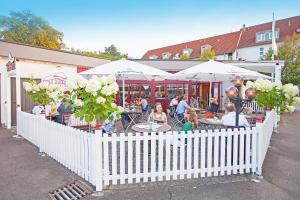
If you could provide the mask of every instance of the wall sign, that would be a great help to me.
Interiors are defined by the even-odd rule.
[[[16,60],[17,62],[16,58],[15,58],[10,54],[12,53],[9,53],[8,60],[7,65],[6,63],[7,72],[12,71],[16,69]]]
[[[63,88],[67,87],[66,86],[67,77],[66,77],[64,73],[59,73],[57,74],[45,77],[42,81],[49,82],[49,84],[58,85]]]

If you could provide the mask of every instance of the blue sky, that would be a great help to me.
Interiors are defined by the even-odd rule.
[[[300,1],[295,0],[277,1],[263,1],[259,0],[245,1],[216,0],[212,1],[190,0],[171,1],[163,0],[129,0],[125,1],[117,0],[108,0],[104,1],[100,0],[53,0],[49,1],[33,0],[1,0],[0,5],[0,15],[6,15],[11,11],[30,10],[35,14],[44,18],[54,27],[65,34],[64,40],[68,47],[80,48],[84,50],[102,50],[111,44],[115,44],[121,52],[126,53],[135,58],[139,58],[149,49],[155,48],[224,33],[239,30],[244,23],[248,26],[266,22],[272,20],[272,12],[275,12],[275,18],[279,19],[297,15],[300,15]]]

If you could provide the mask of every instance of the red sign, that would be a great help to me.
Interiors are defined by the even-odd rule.
[[[16,58],[12,57],[11,54],[9,54],[8,61],[6,65],[7,69],[8,72],[16,69],[16,60],[17,62]]]
[[[50,83],[48,84],[58,85],[62,87],[66,87],[66,80],[67,80],[66,76],[58,74],[50,76],[44,78],[43,81],[48,82]]]

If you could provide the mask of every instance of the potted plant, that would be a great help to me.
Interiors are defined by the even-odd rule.
[[[74,78],[69,78],[67,81],[67,86],[70,92],[71,102],[72,100],[72,106],[75,117],[79,118],[84,121],[90,123],[95,121],[98,122],[104,122],[108,117],[111,121],[113,119],[113,115],[110,115],[110,113],[116,112],[116,117],[120,118],[121,107],[116,106],[115,101],[115,97],[119,89],[115,76],[111,75],[99,78],[95,76],[88,80],[79,75]]]

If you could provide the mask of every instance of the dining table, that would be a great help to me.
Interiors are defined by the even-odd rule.
[[[224,127],[223,124],[222,124],[220,119],[216,117],[212,118],[202,118],[198,119],[198,120],[200,127],[200,128],[207,129],[219,129]]]
[[[134,125],[130,128],[133,130],[137,132],[154,132],[152,131],[159,132],[166,132],[170,130],[171,130],[171,126],[169,124],[161,123],[152,123],[151,125],[147,123],[138,123]]]

